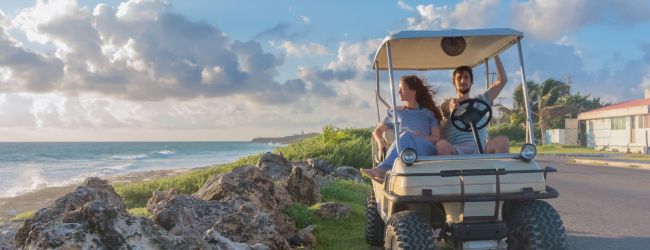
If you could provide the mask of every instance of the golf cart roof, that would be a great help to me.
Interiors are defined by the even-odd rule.
[[[515,44],[517,40],[523,38],[523,33],[512,29],[501,28],[497,29],[485,29],[463,30],[452,29],[436,31],[403,31],[387,36],[382,42],[374,57],[373,69],[388,70],[387,51],[386,43],[390,43],[392,62],[392,69],[397,70],[422,70],[451,69],[465,65],[473,67],[498,54]],[[448,45],[447,49],[443,49],[443,42]]]

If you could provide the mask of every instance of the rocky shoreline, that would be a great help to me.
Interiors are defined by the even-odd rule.
[[[67,249],[244,249],[283,249],[308,248],[314,245],[316,240],[313,234],[314,224],[303,228],[295,228],[294,222],[284,213],[284,209],[295,202],[308,205],[320,204],[319,216],[330,218],[344,218],[349,214],[350,208],[338,203],[320,203],[320,187],[337,178],[343,178],[363,182],[357,169],[350,167],[336,167],[324,161],[312,160],[301,162],[290,162],[281,155],[266,153],[260,159],[256,166],[242,166],[228,173],[214,175],[193,195],[179,195],[174,189],[157,192],[148,200],[146,208],[153,215],[149,218],[135,217],[128,213],[124,204],[107,180],[92,177],[85,180],[83,184],[55,200],[51,205],[36,212],[33,218],[27,220],[16,230],[11,228],[0,230],[0,249],[42,249],[46,248]]]
[[[17,214],[30,211],[48,206],[53,203],[55,199],[65,194],[74,190],[78,184],[56,187],[49,187],[32,191],[28,193],[14,197],[10,197],[0,198],[0,229],[13,224],[10,220]],[[204,166],[199,168],[162,170],[144,171],[134,172],[115,176],[101,177],[111,184],[120,183],[126,183],[150,180],[175,176],[185,172],[197,169],[205,168]]]

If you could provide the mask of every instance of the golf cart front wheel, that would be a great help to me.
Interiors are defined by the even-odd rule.
[[[558,213],[551,205],[544,201],[537,200],[527,201],[514,202],[510,204],[506,219],[507,226],[509,230],[507,238],[508,249],[566,249],[566,233],[561,219]]]
[[[384,243],[384,238],[385,224],[382,219],[379,213],[377,204],[373,190],[371,189],[368,193],[367,197],[366,216],[365,238],[367,243],[374,246],[382,246]]]
[[[407,250],[424,249],[431,250],[435,249],[432,229],[415,211],[403,211],[394,214],[389,220],[386,228],[385,245],[385,249],[398,250]]]

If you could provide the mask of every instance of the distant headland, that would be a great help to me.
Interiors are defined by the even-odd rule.
[[[302,133],[304,134],[299,134],[281,137],[258,137],[251,140],[251,142],[264,143],[278,143],[287,144],[295,142],[306,138],[313,137],[319,135],[319,133]]]

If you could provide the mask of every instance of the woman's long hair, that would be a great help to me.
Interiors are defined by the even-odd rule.
[[[419,105],[423,107],[431,110],[440,123],[442,121],[442,114],[441,110],[437,106],[433,98],[436,93],[432,88],[424,83],[418,76],[414,75],[405,75],[400,78],[401,81],[406,84],[409,89],[416,91],[416,100]]]

